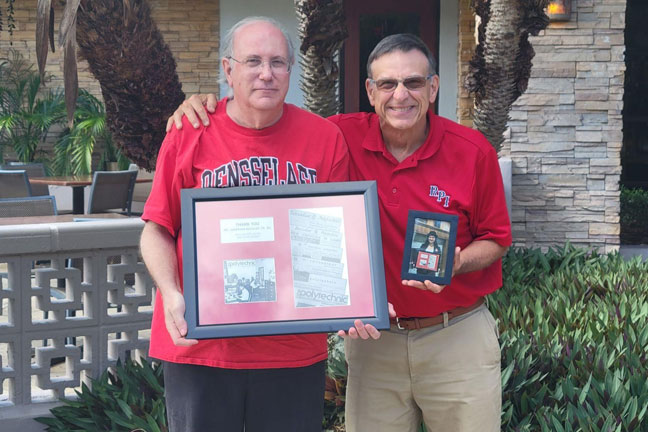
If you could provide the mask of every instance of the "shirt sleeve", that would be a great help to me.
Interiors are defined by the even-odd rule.
[[[492,240],[504,247],[510,246],[512,242],[511,226],[506,203],[502,177],[495,150],[488,144],[488,149],[477,163],[475,181],[473,186],[474,208],[474,216],[470,222],[471,230],[474,236],[474,240]]]
[[[178,132],[174,127],[167,135],[166,135],[157,158],[156,169],[151,192],[146,202],[142,216],[143,221],[151,221],[165,227],[172,237],[176,238],[181,226],[180,211],[180,189],[179,178],[177,168],[177,150]]]
[[[349,180],[349,161],[348,148],[345,140],[341,132],[338,128],[335,145],[335,154],[333,160],[333,165],[327,182],[341,182]]]

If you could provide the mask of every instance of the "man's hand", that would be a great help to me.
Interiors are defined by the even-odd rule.
[[[187,324],[184,318],[185,308],[185,303],[183,294],[178,291],[175,291],[163,297],[165,321],[167,330],[173,341],[176,346],[190,346],[198,343],[198,341],[194,339],[186,339],[185,337],[187,333]]]
[[[354,321],[354,327],[349,328],[348,333],[343,330],[338,331],[337,335],[343,338],[348,336],[353,339],[365,339],[365,340],[370,338],[374,339],[378,339],[381,335],[380,331],[376,329],[373,325],[367,324],[366,325],[359,319]],[[390,318],[395,318],[396,314],[393,305],[390,303],[388,303],[388,312]]]
[[[415,280],[402,280],[402,284],[408,286],[414,287],[422,290],[426,290],[431,291],[438,294],[438,293],[442,292],[446,285],[439,285],[432,282],[428,280],[422,282]],[[461,248],[456,246],[455,251],[452,275],[458,274],[462,264],[461,257]]]
[[[215,111],[218,102],[215,94],[210,93],[208,94],[199,94],[193,95],[188,99],[184,101],[167,121],[166,132],[170,131],[173,124],[174,124],[178,130],[182,129],[182,117],[185,116],[196,130],[199,126],[199,118],[204,126],[209,126],[209,121],[207,111],[211,113]]]

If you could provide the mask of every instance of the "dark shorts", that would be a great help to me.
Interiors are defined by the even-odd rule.
[[[164,362],[165,394],[169,432],[243,432],[285,432],[289,431],[310,432],[321,431],[323,414],[325,373],[325,360],[313,365],[299,368],[263,369],[228,369]]]

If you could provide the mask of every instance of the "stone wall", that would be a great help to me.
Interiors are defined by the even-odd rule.
[[[510,156],[513,161],[513,204],[512,219],[515,244],[544,246],[566,243],[595,247],[608,251],[619,247],[619,192],[624,72],[624,54],[625,0],[574,0],[570,22],[552,24],[537,37],[530,38],[536,52],[528,90],[515,104],[511,114],[510,135],[501,154]]]

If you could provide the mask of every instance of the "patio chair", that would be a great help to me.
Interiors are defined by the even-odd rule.
[[[27,174],[28,178],[35,177],[45,177],[46,175],[45,169],[43,163],[32,163],[10,162],[10,163],[0,166],[0,170],[25,170]],[[32,196],[45,196],[50,195],[48,186],[40,184],[31,184]]]
[[[45,216],[57,215],[55,196],[39,196],[37,197],[32,197],[10,198],[0,199],[0,218],[5,217]]]
[[[88,206],[87,214],[105,212],[111,210],[119,209],[120,212],[130,216],[133,192],[134,187],[137,175],[137,171],[126,170],[124,171],[95,171],[93,179]]]
[[[31,187],[25,170],[0,170],[0,198],[11,198],[28,197],[32,195]]]
[[[144,207],[152,188],[152,182],[148,182],[144,183],[136,183],[134,187],[132,202],[132,215],[141,215]],[[137,178],[154,179],[154,171],[148,172],[144,169],[139,167],[135,164],[129,164],[129,170],[133,170],[138,172]]]

